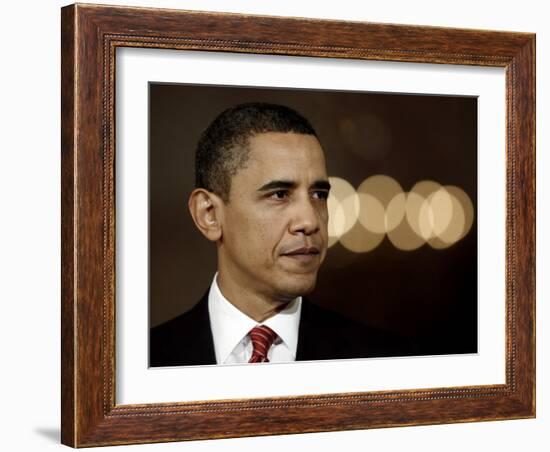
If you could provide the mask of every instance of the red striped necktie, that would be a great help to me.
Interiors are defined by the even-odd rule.
[[[267,355],[268,351],[276,338],[277,338],[277,334],[272,329],[264,325],[253,328],[248,334],[253,344],[253,353],[248,363],[254,363],[269,362]]]

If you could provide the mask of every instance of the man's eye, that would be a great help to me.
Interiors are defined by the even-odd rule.
[[[287,197],[288,195],[288,191],[284,190],[280,190],[272,193],[271,193],[270,197],[277,199],[283,199]]]
[[[322,190],[324,191],[316,191],[312,194],[315,198],[324,200],[328,199],[329,193],[330,192],[326,191]]]

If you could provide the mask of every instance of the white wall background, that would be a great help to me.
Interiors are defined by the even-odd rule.
[[[0,92],[1,119],[0,210],[0,267],[2,294],[0,330],[1,357],[0,388],[0,449],[8,451],[42,451],[63,449],[59,442],[60,398],[60,95],[60,8],[66,2],[29,0],[25,2],[8,2],[2,6]],[[548,202],[550,183],[544,172],[550,170],[548,149],[549,125],[550,33],[547,26],[550,15],[541,1],[464,1],[459,2],[417,1],[360,2],[351,0],[328,1],[280,0],[275,2],[224,0],[159,0],[113,0],[116,4],[352,20],[537,32],[537,155],[538,165],[537,228],[539,232],[537,252],[538,276],[548,274],[549,228]],[[264,452],[270,451],[311,449],[348,451],[355,450],[462,451],[492,449],[500,452],[521,450],[548,451],[549,440],[543,440],[543,430],[550,431],[548,361],[548,336],[543,325],[550,320],[545,298],[550,291],[548,278],[540,277],[537,286],[537,381],[537,419],[359,431],[118,447],[114,450],[250,451],[259,448]]]

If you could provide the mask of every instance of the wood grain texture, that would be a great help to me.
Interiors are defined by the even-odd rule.
[[[63,416],[61,439],[64,444],[75,444],[74,432],[76,388],[74,384],[75,369],[74,362],[74,343],[75,337],[74,318],[76,310],[73,304],[75,300],[74,289],[74,252],[76,244],[74,238],[74,168],[75,148],[74,144],[75,112],[74,103],[75,61],[74,57],[75,41],[74,18],[73,9],[62,9],[62,20],[63,26],[61,31],[62,49],[61,53],[62,91],[61,105],[62,117],[61,150],[61,225],[62,229],[61,252],[62,261],[61,284],[62,317],[61,322],[61,354],[62,358],[61,375],[62,403],[61,409]]]
[[[534,417],[535,413],[535,75],[535,38],[532,34],[256,16],[77,4],[62,8],[62,416],[62,443],[75,447],[290,433]],[[235,52],[504,67],[506,71],[507,123],[506,310],[506,381],[505,385],[292,397],[203,402],[116,406],[115,401],[115,160],[114,121],[115,51],[117,47],[142,47]]]

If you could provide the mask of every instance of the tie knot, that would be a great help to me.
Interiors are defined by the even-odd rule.
[[[276,338],[277,338],[277,334],[272,329],[264,325],[253,328],[248,334],[253,346],[253,352],[249,363],[262,362],[269,362],[267,355],[268,351]]]

